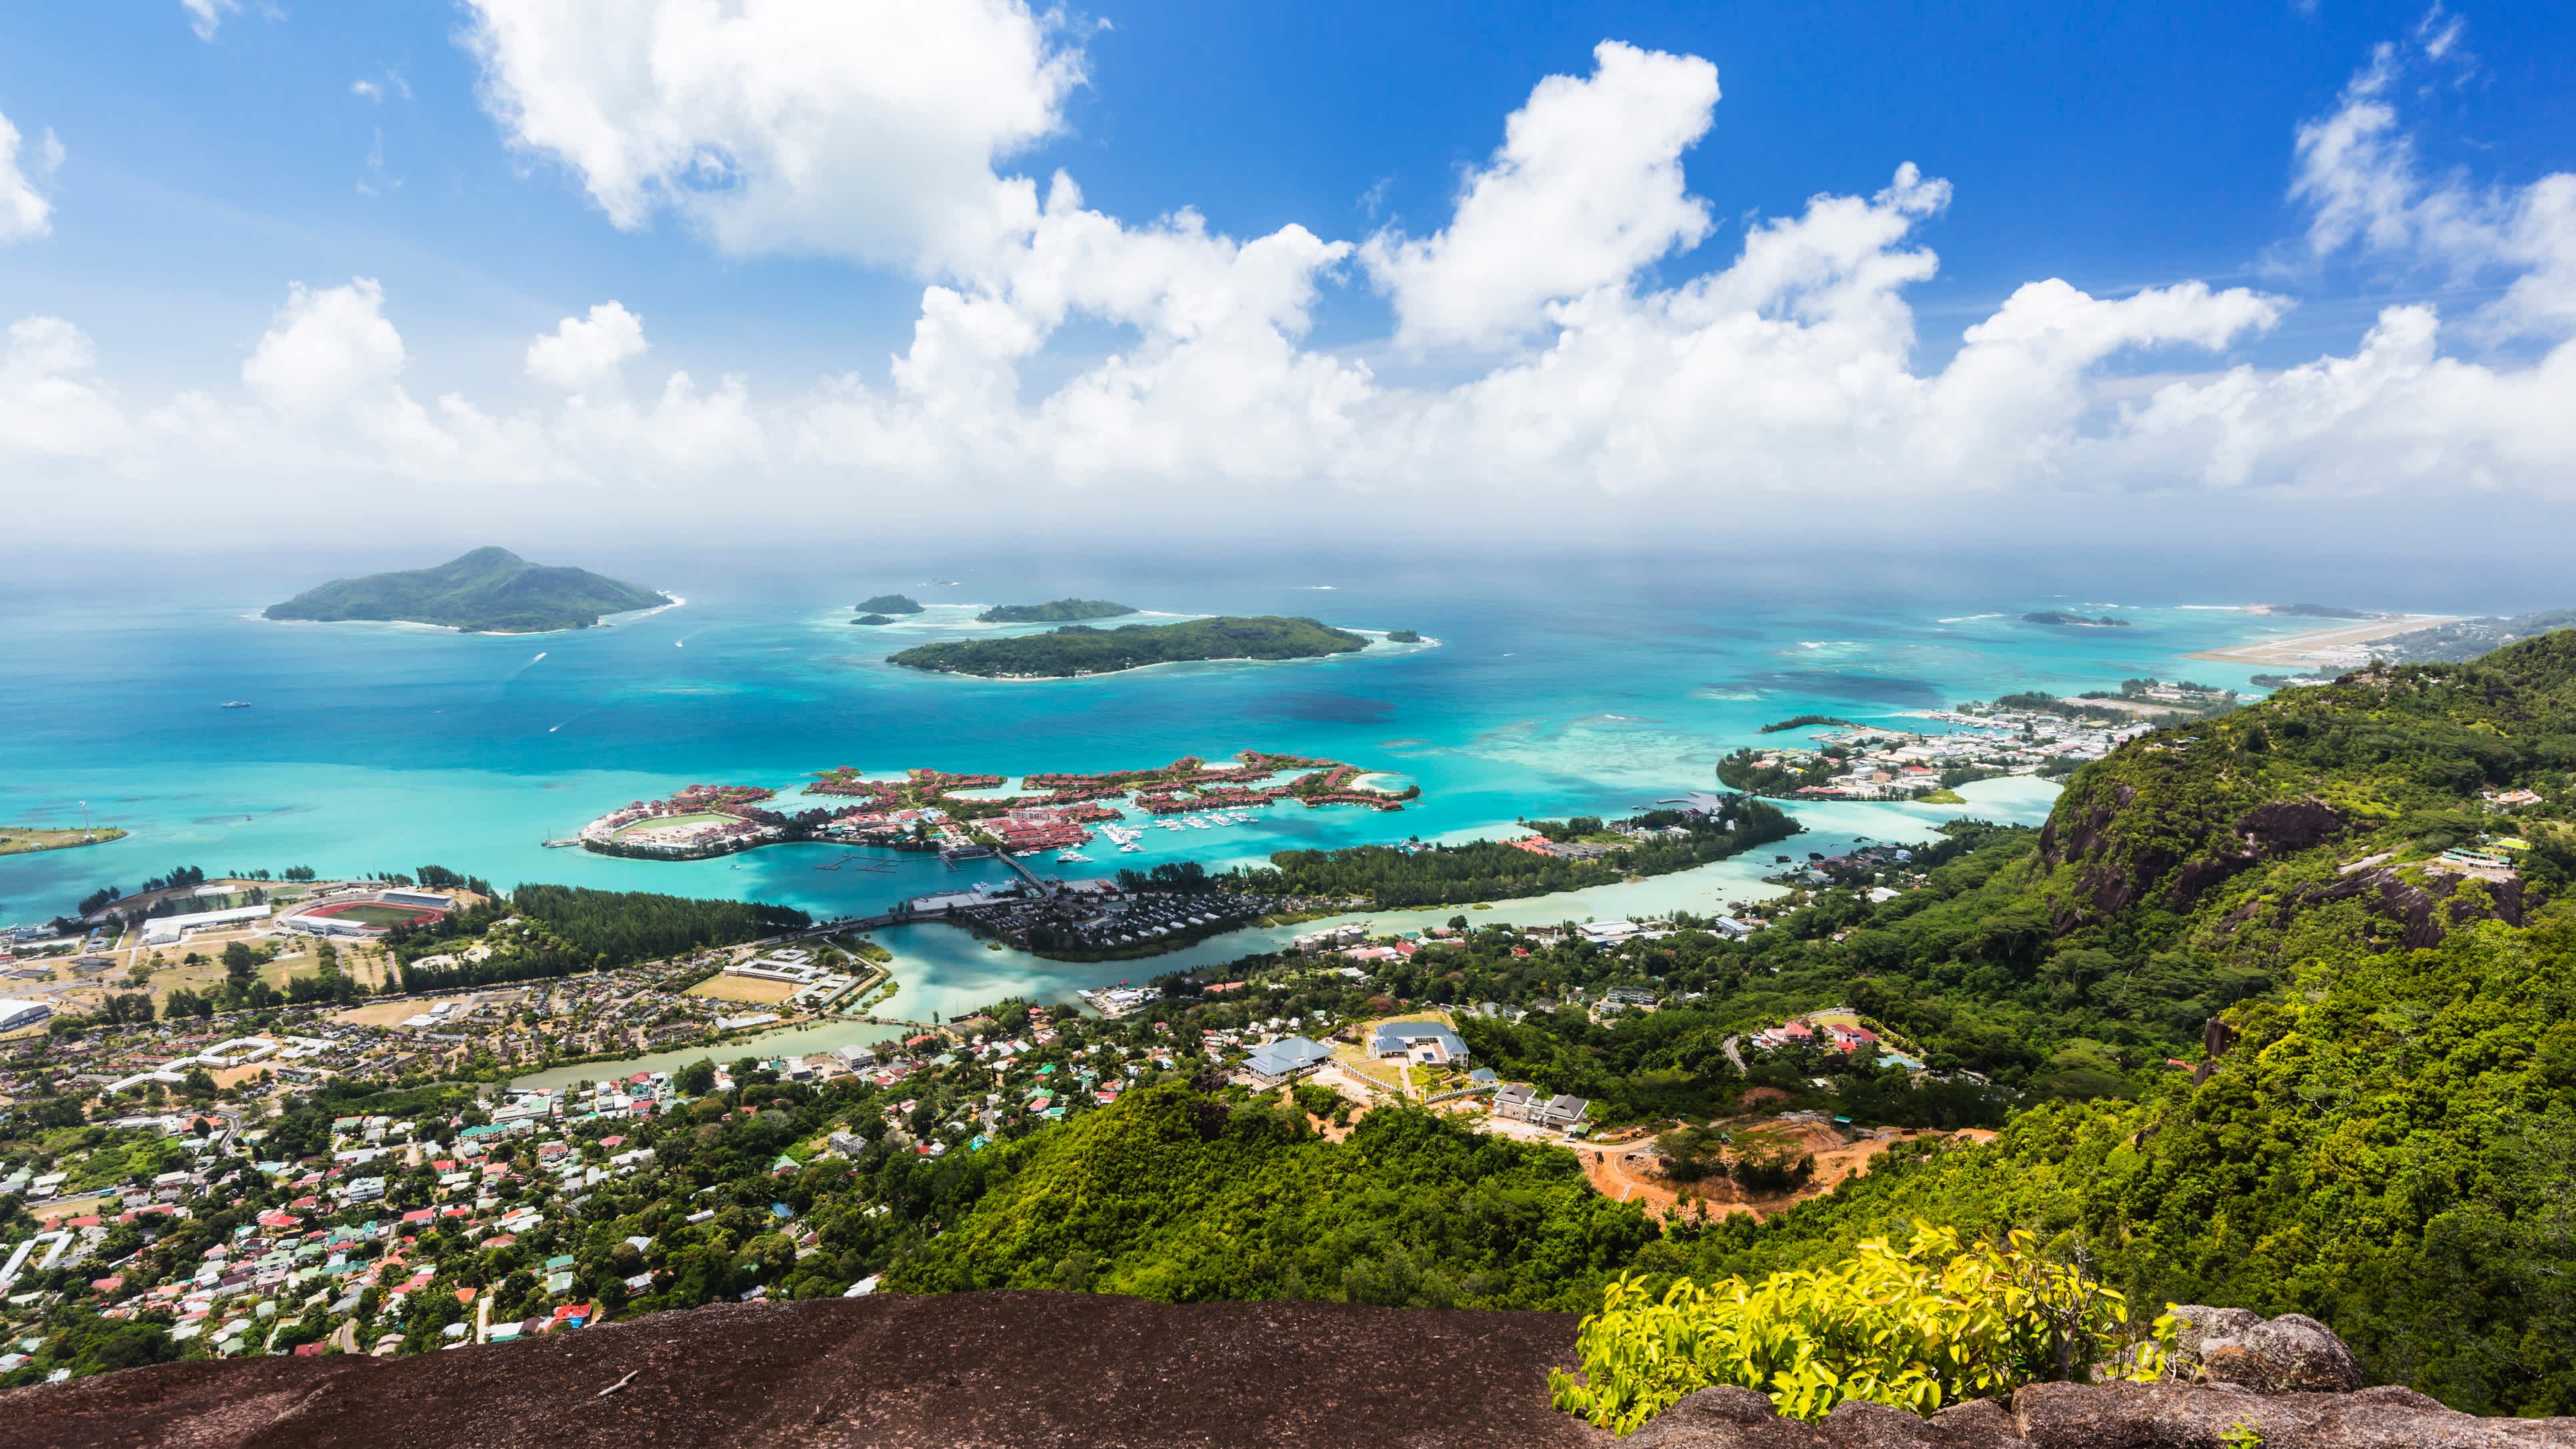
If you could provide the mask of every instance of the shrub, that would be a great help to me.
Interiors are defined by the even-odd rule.
[[[1706,1288],[1680,1278],[1657,1301],[1642,1278],[1624,1274],[1606,1288],[1602,1311],[1584,1318],[1577,1337],[1583,1380],[1552,1369],[1549,1382],[1556,1407],[1625,1436],[1686,1394],[1714,1384],[1733,1384],[1762,1391],[1784,1416],[1817,1419],[1848,1399],[1890,1404],[1926,1414],[1960,1399],[1998,1395],[2037,1380],[2084,1379],[2118,1361],[2129,1342],[2127,1302],[2083,1269],[2042,1256],[2028,1232],[1963,1247],[1956,1232],[1917,1221],[1912,1244],[1901,1253],[1884,1238],[1862,1241],[1855,1257],[1834,1267],[1776,1272],[1755,1285],[1737,1277]],[[2161,1374],[2173,1324],[2160,1317],[2150,1338],[2111,1371],[2123,1377],[2152,1378]]]

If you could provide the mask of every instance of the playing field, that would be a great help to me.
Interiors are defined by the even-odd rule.
[[[742,1002],[769,1004],[784,1002],[801,988],[792,983],[720,974],[688,989],[685,994]]]
[[[732,823],[736,817],[714,812],[699,812],[688,814],[653,816],[621,828],[617,833],[617,839],[641,832],[655,832],[669,830],[687,830],[706,825]]]
[[[308,913],[355,921],[368,926],[388,927],[433,918],[438,913],[426,910],[371,903],[360,903],[344,906],[327,906]]]

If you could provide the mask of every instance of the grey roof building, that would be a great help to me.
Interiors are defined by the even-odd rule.
[[[1244,1065],[1244,1070],[1258,1087],[1275,1086],[1311,1071],[1332,1057],[1330,1049],[1317,1042],[1293,1035],[1253,1048]]]
[[[1376,1028],[1371,1041],[1371,1054],[1381,1058],[1404,1056],[1429,1064],[1442,1065],[1466,1060],[1470,1054],[1465,1043],[1445,1025],[1434,1021],[1416,1020],[1385,1023]]]

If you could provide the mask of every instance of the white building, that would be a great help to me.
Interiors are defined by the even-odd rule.
[[[43,1022],[53,1015],[53,1007],[47,1004],[19,999],[0,999],[0,1031],[8,1031]]]
[[[266,919],[273,913],[274,906],[264,904],[225,910],[176,915],[147,919],[144,925],[146,946],[175,945],[189,932],[203,928]]]

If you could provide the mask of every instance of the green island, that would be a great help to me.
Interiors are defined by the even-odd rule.
[[[1422,642],[1422,637],[1419,632],[1411,629],[1398,629],[1387,632],[1385,636],[1389,642],[1403,644],[1413,644]]]
[[[887,615],[880,613],[867,613],[854,618],[848,622],[854,625],[879,626],[892,624],[896,621]]]
[[[20,825],[0,825],[0,856],[41,852],[106,843],[125,837],[121,828],[105,827],[90,829],[59,829]]]
[[[1129,606],[1108,601],[1068,598],[1040,604],[994,606],[976,616],[980,623],[1063,623],[1130,615],[1139,611]]]
[[[665,606],[674,602],[668,596],[572,567],[535,565],[499,547],[483,547],[438,566],[334,581],[267,608],[263,617],[276,620],[410,622],[448,627],[471,633],[539,633],[595,627],[603,615]]]
[[[2064,611],[2036,611],[2020,615],[2022,622],[2041,625],[2079,627],[2131,627],[2130,621],[2111,616],[2087,617]]]
[[[924,606],[910,597],[900,594],[882,594],[868,599],[855,606],[861,613],[884,615],[909,615],[924,612]]]
[[[1367,646],[1366,638],[1301,616],[1222,616],[1163,625],[1130,625],[1108,630],[1075,623],[1050,632],[1008,638],[958,641],[917,646],[889,656],[889,663],[923,671],[1009,679],[1068,678],[1104,674],[1166,663],[1223,660],[1289,660],[1358,652]]]
[[[1857,728],[1854,722],[1840,717],[1820,714],[1801,714],[1761,726],[1758,733],[1770,734],[1805,728],[1827,726],[1849,728]]]

